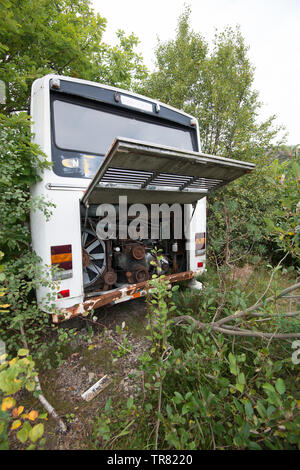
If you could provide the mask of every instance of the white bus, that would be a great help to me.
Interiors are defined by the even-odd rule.
[[[253,164],[201,153],[198,124],[194,117],[155,100],[117,88],[74,78],[54,75],[48,75],[33,82],[31,98],[33,141],[41,147],[52,166],[41,175],[42,180],[32,187],[32,196],[45,196],[56,205],[48,222],[40,211],[33,211],[31,215],[32,248],[41,258],[43,265],[59,267],[56,279],[59,287],[55,303],[61,314],[53,314],[54,323],[84,314],[102,306],[135,298],[145,294],[145,285],[155,270],[153,249],[159,250],[161,271],[171,283],[194,278],[205,270],[206,228],[206,194],[254,169]],[[46,300],[50,290],[42,286],[37,289],[37,300],[43,310],[49,313]],[[144,208],[143,221],[135,232],[132,228],[137,228],[136,218]],[[115,211],[113,219],[106,219],[109,210]]]

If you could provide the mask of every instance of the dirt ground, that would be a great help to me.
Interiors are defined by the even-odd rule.
[[[59,433],[54,420],[50,418],[45,423],[46,449],[88,449],[92,446],[93,419],[101,414],[108,398],[112,397],[114,405],[122,398],[132,396],[141,388],[141,378],[137,376],[139,363],[138,358],[150,345],[145,337],[146,313],[146,304],[144,299],[137,299],[108,307],[103,307],[93,313],[94,322],[87,319],[74,319],[63,324],[61,328],[75,328],[84,330],[89,324],[93,326],[94,335],[91,339],[91,344],[77,345],[74,351],[60,367],[40,374],[40,379],[43,391],[46,397],[59,414],[66,422],[68,426],[68,432],[64,434]],[[80,395],[105,375],[110,379],[108,386],[88,403]],[[117,355],[112,351],[118,351],[123,343],[122,338],[116,331],[116,325],[123,325],[128,339],[126,355]],[[39,408],[39,403],[37,399],[31,406],[35,409]]]

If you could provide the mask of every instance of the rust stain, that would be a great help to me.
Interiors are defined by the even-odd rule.
[[[129,285],[114,291],[105,293],[99,296],[96,296],[74,306],[65,309],[61,309],[61,315],[53,314],[52,319],[54,323],[59,323],[80,315],[87,315],[92,309],[96,309],[105,305],[111,304],[121,299],[128,300],[127,297],[134,298],[145,295],[148,281],[144,281],[136,284]],[[185,272],[177,273],[165,276],[164,279],[168,280],[171,283],[192,279],[199,272],[191,271],[187,271]]]

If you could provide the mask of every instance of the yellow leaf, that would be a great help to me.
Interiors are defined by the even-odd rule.
[[[13,359],[9,361],[9,365],[12,365],[16,363],[17,359],[16,357],[14,358]]]
[[[14,421],[11,427],[11,431],[12,430],[19,428],[21,425],[22,424],[20,420],[15,420],[17,421]]]
[[[11,305],[9,304],[0,304],[0,307],[3,308],[7,308]]]
[[[32,410],[28,415],[28,419],[32,421],[34,421],[38,416],[38,412],[36,410]]]
[[[17,417],[23,412],[24,408],[24,406],[20,406],[18,407],[13,409],[12,413],[13,417]]]
[[[27,349],[21,348],[18,352],[18,356],[27,356],[29,354],[29,350]]]
[[[15,405],[15,400],[11,397],[7,397],[3,399],[1,407],[2,411],[5,411],[11,408]]]

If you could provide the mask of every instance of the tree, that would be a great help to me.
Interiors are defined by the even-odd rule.
[[[92,10],[90,0],[4,0],[0,0],[0,85],[5,84],[6,100],[2,96],[2,86],[0,92],[0,149],[1,165],[0,188],[0,246],[4,253],[0,252],[3,263],[0,267],[1,297],[0,333],[10,354],[16,352],[20,343],[36,357],[46,343],[45,336],[52,337],[56,333],[55,343],[57,348],[57,333],[50,324],[50,317],[41,312],[32,294],[37,285],[48,285],[52,292],[48,299],[49,309],[55,311],[54,300],[57,296],[57,288],[47,267],[40,267],[40,260],[30,249],[29,210],[42,210],[46,218],[50,215],[53,204],[41,198],[30,198],[29,187],[39,179],[39,175],[48,164],[38,146],[31,143],[30,117],[22,111],[28,111],[31,85],[35,79],[49,73],[57,73],[129,88],[146,73],[141,57],[134,51],[138,41],[133,34],[127,37],[121,30],[117,32],[119,43],[113,47],[101,41],[106,25],[106,20]],[[42,394],[38,376],[34,378],[41,403],[58,422],[61,429],[66,431],[66,426]],[[30,426],[18,432],[21,441],[25,442],[31,430]],[[7,375],[14,378],[12,369],[8,366]],[[37,437],[35,426],[32,430],[34,442]],[[2,439],[3,427],[0,428],[0,440]]]
[[[272,143],[279,129],[274,126],[275,115],[263,122],[257,120],[258,112],[262,104],[259,100],[257,91],[253,90],[254,70],[248,58],[248,49],[239,29],[227,28],[222,32],[215,35],[214,43],[211,50],[203,37],[189,28],[190,11],[187,7],[179,19],[175,39],[163,43],[159,42],[156,51],[156,69],[139,89],[144,93],[184,110],[198,118],[202,149],[205,153],[254,162],[257,167],[251,176],[246,176],[208,198],[208,228],[210,236],[210,246],[215,256],[226,262],[237,258],[251,247],[260,253],[268,247],[266,236],[267,228],[263,218],[270,217],[278,205],[275,186],[267,178],[273,173],[272,160]]]
[[[277,168],[273,181],[277,186],[278,197],[280,204],[275,213],[273,219],[265,219],[270,232],[272,238],[273,237],[284,252],[289,254],[293,257],[295,261],[299,263],[300,259],[300,160],[297,154],[297,148],[296,146],[294,159],[286,160],[281,166]]]
[[[199,104],[198,89],[198,85],[202,80],[203,68],[208,50],[208,45],[202,36],[190,30],[188,23],[190,12],[187,8],[179,19],[176,38],[167,42],[163,43],[159,41],[155,51],[156,55],[156,70],[137,87],[139,91],[146,95],[160,100],[180,109],[184,109],[194,114]]]
[[[5,81],[7,94],[6,104],[2,108],[2,112],[8,113],[28,109],[31,83],[36,78],[52,72],[97,81],[103,81],[110,84],[130,88],[133,81],[142,78],[146,72],[141,57],[133,50],[139,41],[133,34],[128,37],[121,30],[117,33],[119,44],[113,47],[103,42],[102,38],[106,25],[106,20],[94,12],[90,5],[90,0],[25,0],[21,2],[17,0],[0,0],[0,80]]]
[[[239,29],[226,28],[224,32],[215,35],[213,48],[210,52],[208,44],[201,35],[190,30],[189,23],[190,11],[188,7],[179,18],[176,38],[165,43],[159,42],[156,51],[156,71],[150,75],[139,89],[148,95],[159,99],[194,115],[199,121],[202,150],[207,153],[223,155],[228,157],[249,160],[257,159],[270,145],[278,130],[272,126],[275,116],[271,117],[263,123],[257,123],[257,115],[262,104],[258,99],[258,94],[253,88],[254,70],[247,56],[248,49]]]

